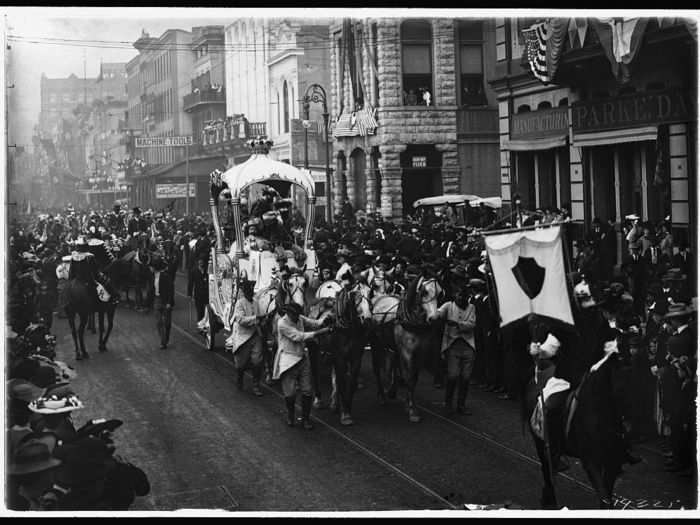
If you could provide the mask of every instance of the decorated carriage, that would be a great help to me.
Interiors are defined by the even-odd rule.
[[[224,172],[216,169],[210,176],[210,206],[216,241],[210,255],[208,270],[209,302],[204,317],[198,324],[209,350],[213,350],[215,334],[221,329],[231,334],[234,308],[240,279],[255,281],[255,293],[276,289],[279,270],[284,266],[292,269],[297,268],[310,278],[317,266],[317,260],[312,241],[315,206],[314,182],[308,170],[300,169],[289,164],[271,159],[268,153],[273,142],[260,137],[248,143],[253,153],[248,160]],[[305,212],[303,227],[296,229],[290,219],[292,203],[301,201]],[[261,192],[274,196],[268,210],[265,206],[256,207],[252,201]],[[260,225],[255,236],[249,234],[249,226]],[[258,216],[255,210],[263,212]]]

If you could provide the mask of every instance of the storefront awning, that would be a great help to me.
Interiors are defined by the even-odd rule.
[[[567,137],[564,133],[564,135],[552,137],[532,139],[522,139],[506,140],[504,144],[504,148],[511,151],[521,151],[544,150],[565,146],[567,142]]]
[[[573,146],[580,147],[587,147],[609,145],[613,144],[646,141],[657,141],[658,126],[643,127],[619,130],[604,131],[574,135],[573,138]]]

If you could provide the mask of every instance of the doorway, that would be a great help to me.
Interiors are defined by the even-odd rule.
[[[406,150],[400,154],[400,162],[402,170],[402,204],[403,214],[406,215],[413,212],[413,203],[420,198],[441,195],[443,191],[442,180],[442,153],[436,150],[434,145],[408,145]]]

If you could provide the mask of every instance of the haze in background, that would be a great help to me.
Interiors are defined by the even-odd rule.
[[[190,31],[193,26],[204,25],[228,25],[238,16],[260,16],[265,10],[234,9],[132,8],[9,8],[5,9],[9,37],[21,37],[23,41],[9,39],[11,50],[5,50],[8,67],[8,85],[15,84],[13,96],[9,97],[8,112],[8,142],[20,145],[31,145],[32,130],[38,119],[40,108],[40,79],[43,72],[49,78],[64,78],[74,74],[83,79],[84,69],[87,78],[97,78],[101,62],[127,62],[137,55],[137,51],[131,45],[145,29],[152,37],[158,37],[168,29],[181,29]],[[88,46],[79,45],[76,41],[66,45],[42,42],[45,38],[90,41]],[[24,40],[39,40],[39,44]]]

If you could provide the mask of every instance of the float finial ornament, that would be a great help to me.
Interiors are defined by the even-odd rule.
[[[274,142],[270,140],[265,136],[259,136],[254,139],[248,142],[248,146],[252,151],[253,154],[262,154],[266,155],[269,154],[270,149]]]

